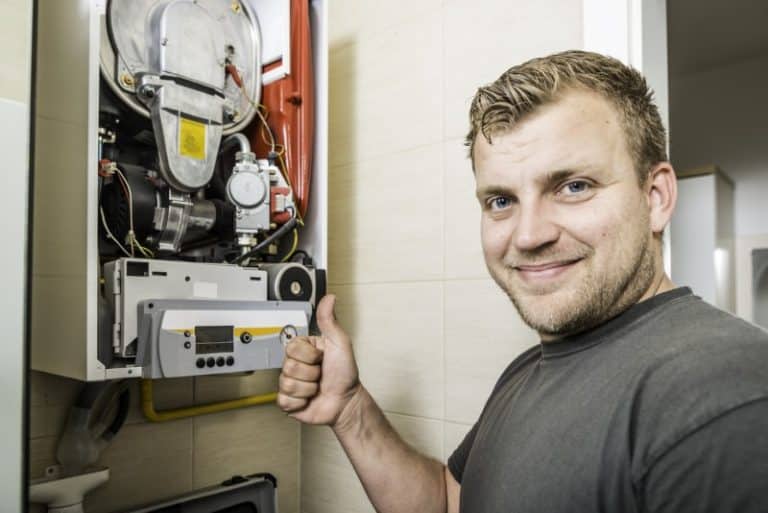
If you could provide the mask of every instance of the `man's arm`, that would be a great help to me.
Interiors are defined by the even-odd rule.
[[[459,485],[444,465],[436,460],[423,456],[405,443],[393,429],[383,413],[365,389],[361,387],[333,429],[360,478],[369,497],[379,512],[411,512],[458,513]]]
[[[317,317],[322,337],[299,337],[286,346],[286,358],[280,378],[278,405],[296,419],[309,424],[325,424],[332,428],[353,465],[374,507],[381,513],[403,513],[407,512],[432,513],[458,513],[460,486],[442,463],[422,455],[406,444],[393,429],[381,410],[360,382],[349,338],[337,323],[333,314],[334,296],[327,296],[318,304]]]

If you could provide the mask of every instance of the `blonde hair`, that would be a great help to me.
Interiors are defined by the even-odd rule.
[[[666,134],[657,108],[653,101],[653,94],[641,73],[613,58],[591,52],[572,50],[530,60],[509,69],[494,82],[478,89],[470,108],[470,129],[465,142],[474,167],[474,143],[479,133],[491,144],[493,135],[510,130],[527,115],[540,106],[557,100],[559,94],[570,88],[580,88],[598,93],[611,102],[620,114],[628,147],[641,183],[645,181],[649,169],[656,163],[666,161]]]

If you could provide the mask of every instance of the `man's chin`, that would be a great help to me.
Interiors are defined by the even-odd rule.
[[[558,335],[562,333],[568,323],[567,316],[578,309],[578,304],[573,304],[575,298],[569,297],[568,291],[560,288],[552,290],[540,288],[534,291],[507,290],[508,295],[515,306],[522,319],[527,325],[541,334]]]
[[[517,300],[521,302],[537,302],[554,303],[565,300],[569,295],[573,295],[571,292],[573,282],[570,280],[561,280],[536,283],[530,283],[520,280],[512,278],[505,285],[504,289],[513,301]]]

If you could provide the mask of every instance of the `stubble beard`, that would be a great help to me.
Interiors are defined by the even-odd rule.
[[[650,287],[656,274],[651,234],[647,235],[628,247],[629,253],[625,258],[618,259],[626,263],[613,269],[600,270],[591,265],[582,280],[569,290],[558,290],[553,293],[556,297],[549,297],[549,304],[544,303],[551,294],[537,296],[529,294],[514,285],[517,271],[511,268],[506,268],[501,273],[491,270],[491,274],[496,282],[506,293],[527,325],[542,335],[558,337],[574,334],[590,329],[616,316],[638,301]],[[579,262],[575,265],[582,265],[587,262]]]

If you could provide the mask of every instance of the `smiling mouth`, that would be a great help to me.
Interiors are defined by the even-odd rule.
[[[569,270],[577,263],[583,259],[581,257],[576,259],[556,261],[533,265],[519,265],[513,267],[525,281],[534,281],[549,280],[558,277]]]

